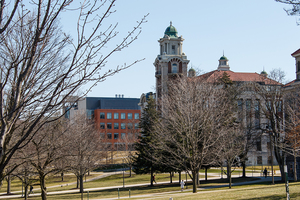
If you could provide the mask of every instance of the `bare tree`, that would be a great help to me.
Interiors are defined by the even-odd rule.
[[[211,155],[216,154],[221,150],[220,146],[221,139],[227,132],[228,128],[227,124],[232,121],[234,106],[231,98],[229,98],[228,94],[221,85],[206,82],[199,79],[190,79],[185,77],[179,78],[174,79],[173,84],[169,85],[168,94],[164,95],[161,100],[162,110],[162,119],[156,125],[156,141],[153,146],[156,152],[155,157],[156,161],[179,171],[183,169],[188,173],[193,182],[193,193],[197,192],[197,174],[202,166],[211,164],[215,162]]]
[[[232,172],[235,170],[231,167],[237,167],[243,161],[240,159],[245,159],[239,156],[243,155],[246,149],[247,139],[243,130],[239,128],[239,126],[233,124],[230,126],[232,127],[227,130],[227,133],[222,136],[220,146],[221,144],[221,151],[219,152],[215,156],[220,159],[220,163],[224,163],[224,161],[226,162],[227,166],[227,170],[226,174],[229,181],[229,188],[231,188],[232,184]]]
[[[121,138],[119,138],[118,143],[123,145],[122,146],[122,147],[118,149],[123,161],[129,168],[130,172],[129,177],[133,176],[132,175],[132,169],[136,152],[134,148],[134,143],[138,141],[138,136],[140,133],[139,129],[136,124],[134,128],[130,130],[130,132],[121,134]],[[132,121],[133,123],[134,125],[136,121]]]
[[[14,5],[9,5],[4,0],[0,0],[0,109],[0,183],[5,178],[5,168],[17,150],[27,145],[27,140],[33,137],[43,125],[58,118],[64,102],[69,96],[76,94],[79,98],[85,95],[93,86],[111,76],[129,67],[140,60],[128,65],[107,68],[106,65],[111,55],[122,50],[135,41],[140,33],[141,26],[145,21],[145,17],[131,30],[124,35],[122,40],[118,42],[119,35],[117,23],[105,26],[104,23],[115,11],[113,7],[117,0],[91,1],[85,1],[79,5],[76,1],[68,0],[36,0],[31,3],[15,0]],[[73,12],[78,4],[78,11],[77,32],[77,37],[74,41],[60,29],[59,20],[63,12]],[[22,124],[21,134],[16,135],[15,130],[18,123]],[[89,82],[89,86],[85,91],[81,88]],[[78,94],[79,90],[83,93]]]
[[[267,121],[266,127],[262,127],[263,132],[272,132],[271,138],[274,143],[274,151],[276,159],[280,168],[281,174],[281,179],[285,181],[284,170],[284,151],[282,151],[283,146],[285,138],[285,134],[284,130],[285,122],[283,111],[283,106],[285,91],[282,84],[285,76],[284,72],[279,69],[275,69],[270,72],[269,78],[265,79],[265,84],[253,83],[253,87],[252,90],[255,98],[260,100],[261,109]]]
[[[64,137],[65,127],[65,123],[61,120],[57,120],[42,127],[39,131],[30,141],[28,145],[21,150],[26,157],[27,162],[29,163],[36,172],[36,173],[39,178],[40,185],[41,191],[41,196],[43,200],[47,200],[46,176],[57,173],[61,169],[55,167],[55,163],[58,162],[65,157],[64,152],[66,147],[63,142],[65,141]]]
[[[290,5],[292,6],[292,8],[286,9],[284,9],[288,15],[295,16],[295,15],[299,15],[300,13],[300,1],[298,0],[276,0],[274,1]],[[298,24],[299,26],[299,23]]]
[[[69,163],[71,171],[76,175],[79,182],[80,193],[83,193],[83,178],[86,173],[90,170],[95,168],[100,165],[101,160],[105,158],[106,154],[106,148],[107,148],[105,143],[100,136],[99,132],[97,131],[93,122],[87,119],[85,112],[77,115],[70,121],[66,135],[67,142],[65,142],[67,159]]]
[[[296,86],[289,90],[288,89],[286,96],[284,105],[285,107],[284,112],[285,110],[285,126],[286,132],[284,149],[283,150],[289,155],[293,156],[294,160],[294,172],[293,170],[294,177],[294,181],[297,181],[297,157],[299,157],[300,145],[300,110],[299,112],[300,104],[299,91],[299,87]]]

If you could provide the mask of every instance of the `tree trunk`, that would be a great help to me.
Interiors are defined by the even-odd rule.
[[[172,172],[170,172],[170,183],[172,183]]]
[[[153,186],[153,170],[151,166],[151,174],[150,172],[151,176],[150,181],[150,185]]]
[[[297,181],[297,157],[295,155],[295,151],[294,153],[294,181]]]
[[[179,172],[179,184],[181,181],[181,172],[179,170],[178,174]]]
[[[84,190],[83,185],[83,176],[85,175],[81,174],[80,177],[80,193],[83,193]]]
[[[197,178],[196,183],[198,187],[199,184],[199,172],[198,170],[196,177]]]
[[[61,180],[63,183],[64,179],[64,173],[62,171],[61,176]]]
[[[281,181],[285,181],[284,165],[284,155],[281,155],[281,151],[282,152],[280,148],[280,144],[279,144],[275,141],[277,141],[277,139],[275,136],[273,139],[272,137],[274,144],[275,142],[274,149],[275,157],[280,168],[281,176]]]
[[[44,174],[40,174],[40,182],[41,194],[42,200],[47,200],[47,191],[45,182],[45,178]]]
[[[197,193],[197,185],[196,181],[197,177],[197,171],[199,170],[193,170],[192,173],[193,188],[193,193]]]
[[[229,188],[230,190],[232,185],[231,172],[231,163],[227,162],[227,177],[229,181]]]
[[[227,170],[227,175],[226,173],[227,177],[227,179],[228,181],[230,177],[229,176],[230,167],[228,166],[230,165],[227,161],[227,168],[226,166]]]
[[[79,189],[79,178],[80,180],[79,176],[77,176],[77,180],[76,189]]]
[[[27,200],[28,194],[28,185],[25,181],[24,186],[25,184],[24,191],[24,199]]]
[[[245,178],[246,176],[246,163],[244,160],[242,163],[243,170],[242,177]]]
[[[207,181],[207,175],[208,167],[205,167],[205,181]]]
[[[7,194],[11,194],[11,175],[8,175],[7,180]]]
[[[130,172],[129,177],[132,177],[132,166],[130,164]]]

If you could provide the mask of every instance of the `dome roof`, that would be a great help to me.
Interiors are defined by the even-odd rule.
[[[178,33],[175,27],[173,25],[172,27],[172,22],[170,22],[170,26],[166,28],[165,33],[164,34],[169,36],[170,37],[178,37]]]
[[[195,69],[191,68],[190,67],[189,72],[195,72]]]
[[[267,75],[267,72],[263,70],[261,73],[263,75]]]
[[[219,59],[222,60],[228,60],[227,57],[223,56]]]

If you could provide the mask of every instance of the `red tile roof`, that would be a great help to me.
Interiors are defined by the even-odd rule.
[[[292,85],[295,81],[295,80],[292,81],[284,85],[284,87],[288,87]]]
[[[227,71],[215,70],[199,76],[197,77],[205,79],[210,82],[214,82],[218,80],[223,74],[225,72],[229,75],[231,80],[235,82],[264,82],[265,84],[272,85],[281,85],[281,84],[275,81],[260,74],[256,73],[249,73],[239,72]]]
[[[300,54],[300,49],[299,49],[290,55],[294,56],[298,54]]]

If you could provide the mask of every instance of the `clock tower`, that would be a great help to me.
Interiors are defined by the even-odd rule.
[[[186,55],[182,51],[182,45],[184,40],[182,36],[178,36],[178,33],[176,29],[170,21],[170,26],[167,27],[164,33],[164,37],[158,40],[160,48],[160,52],[156,59],[154,63],[155,69],[156,84],[156,88],[157,100],[160,100],[163,94],[166,94],[168,89],[168,81],[175,77],[186,76],[187,74],[187,66],[189,62]]]

